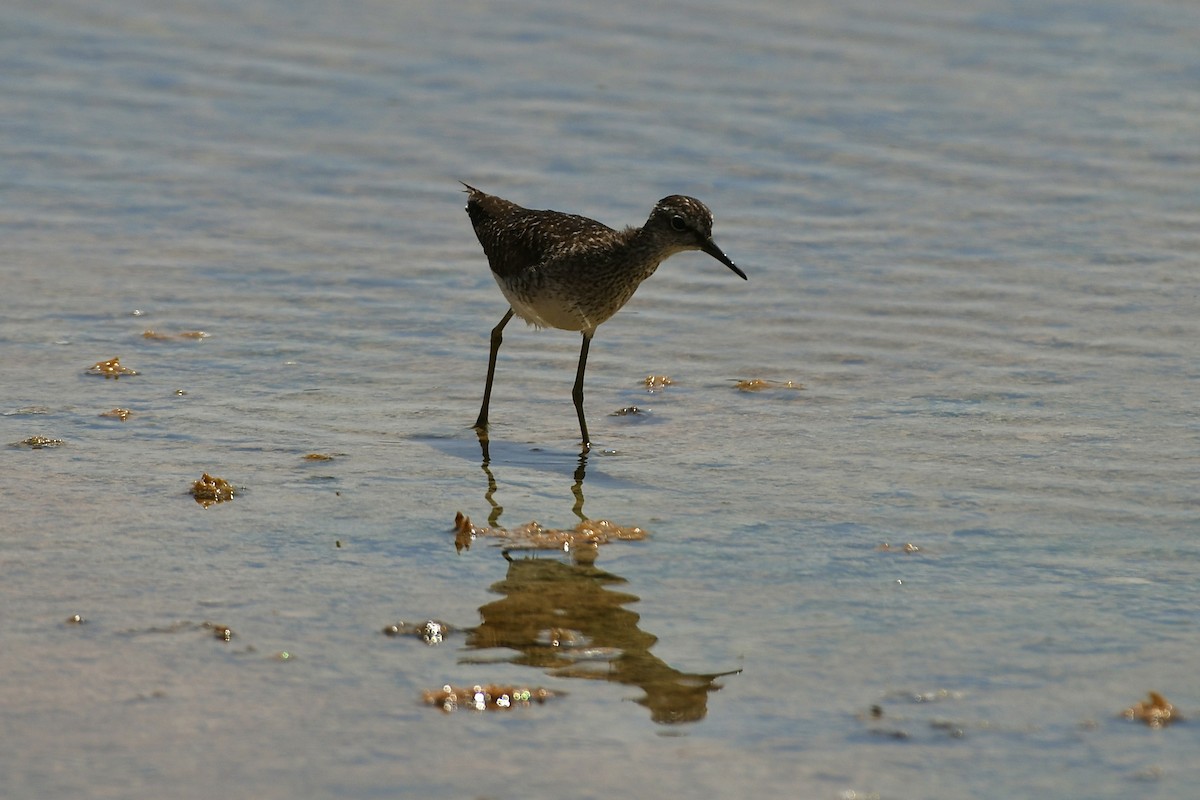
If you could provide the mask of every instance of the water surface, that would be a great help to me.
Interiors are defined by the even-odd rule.
[[[1,443],[50,436],[61,447],[3,447],[0,543],[0,793],[6,796],[509,797],[711,796],[818,797],[1186,797],[1199,780],[1195,722],[1154,731],[1118,716],[1152,689],[1199,716],[1197,605],[1200,580],[1200,303],[1200,61],[1194,43],[1200,12],[1182,3],[858,3],[524,4],[60,2],[10,6],[0,47]],[[744,283],[701,253],[672,258],[597,335],[589,359],[587,406],[595,447],[581,464],[571,393],[578,337],[509,325],[500,359],[486,466],[474,433],[490,329],[506,310],[463,213],[458,178],[531,207],[581,212],[614,226],[640,223],[659,196],[694,193],[714,209],[716,241],[751,277]],[[546,553],[533,561],[482,540],[458,554],[451,528],[459,510],[480,524],[574,526],[580,514],[648,528],[648,540],[604,545],[593,565]],[[420,703],[427,688],[492,682],[546,687],[564,695],[526,710],[445,715]],[[381,634],[383,625],[432,616],[456,629],[438,647]],[[206,470],[245,489],[233,502],[202,510],[186,491]],[[593,650],[565,655],[541,639],[558,618]],[[107,381],[84,370],[116,355],[140,375]],[[804,386],[743,393],[735,382],[754,378]],[[674,385],[648,393],[647,374],[670,375]],[[203,622],[230,626],[235,638],[220,642]]]

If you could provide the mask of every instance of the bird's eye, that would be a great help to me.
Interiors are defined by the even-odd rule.
[[[687,230],[687,225],[682,216],[676,215],[671,217],[670,224],[673,230],[681,232]]]

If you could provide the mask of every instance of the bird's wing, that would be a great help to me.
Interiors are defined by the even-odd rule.
[[[586,248],[589,242],[598,242],[615,235],[615,231],[589,218],[552,211],[527,209],[497,197],[478,192],[470,194],[467,211],[492,270],[501,277],[509,277],[569,255],[571,251]]]

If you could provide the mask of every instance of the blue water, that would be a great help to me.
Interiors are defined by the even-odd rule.
[[[1181,3],[690,3],[686,4],[160,3],[10,3],[0,21],[0,444],[50,436],[61,447],[0,447],[0,795],[7,797],[487,797],[736,796],[853,798],[1188,797],[1195,793],[1200,705],[1200,313],[1200,9]],[[506,310],[462,209],[459,178],[528,206],[584,213],[613,226],[640,223],[660,196],[693,193],[714,209],[716,241],[751,277],[744,283],[701,253],[673,257],[595,337],[586,399],[594,448],[581,465],[571,393],[578,337],[509,325],[499,363],[487,464],[474,434],[490,330]],[[479,524],[574,526],[579,514],[647,528],[647,541],[607,544],[590,567],[563,554],[509,555],[485,538],[458,554],[450,528],[459,510]],[[542,685],[562,696],[506,712],[443,714],[420,699],[445,683]],[[1190,720],[1158,731],[1119,716],[1153,689]],[[440,646],[383,636],[385,624],[433,617],[453,628]],[[240,488],[234,501],[203,510],[186,491],[207,470]],[[572,653],[543,646],[551,628],[574,630],[593,650]],[[84,370],[116,355],[139,375],[107,381]],[[803,385],[739,392],[746,378]],[[647,393],[648,374],[670,375],[673,386]],[[236,632],[223,643],[204,622]]]

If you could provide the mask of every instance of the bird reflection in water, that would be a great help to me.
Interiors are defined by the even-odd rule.
[[[508,569],[505,579],[489,587],[502,598],[480,608],[481,624],[467,632],[467,649],[479,651],[507,648],[518,655],[496,659],[541,669],[556,677],[602,680],[638,687],[645,694],[635,702],[649,709],[652,720],[663,725],[697,721],[706,717],[708,694],[720,690],[719,678],[739,672],[687,673],[674,668],[649,652],[658,638],[638,627],[639,615],[626,608],[640,598],[613,588],[626,583],[625,579],[595,567],[599,545],[616,539],[643,539],[646,532],[639,528],[624,528],[605,521],[589,521],[583,512],[583,484],[586,474],[588,450],[581,452],[572,480],[573,512],[582,522],[572,530],[545,529],[533,523],[507,531],[497,526],[503,508],[495,499],[498,485],[493,472],[486,433],[480,433],[481,467],[487,478],[485,497],[491,508],[488,519],[491,528],[477,528],[462,514],[456,521],[456,547],[463,552],[479,534],[503,538]],[[570,553],[571,564],[552,558],[513,557],[519,550],[553,550]],[[492,658],[466,658],[464,663],[488,663]]]
[[[508,564],[507,577],[489,588],[503,598],[479,608],[482,623],[468,632],[466,645],[471,650],[511,649],[519,654],[502,660],[541,669],[556,677],[602,680],[640,687],[645,695],[636,702],[650,709],[653,721],[666,724],[696,721],[707,715],[707,695],[721,688],[716,679],[741,670],[713,674],[686,673],[676,669],[649,653],[658,638],[638,627],[639,615],[625,608],[640,598],[612,588],[627,582],[621,577],[594,567],[598,544],[592,540],[588,546],[569,548],[575,560],[571,564],[550,558],[514,558],[509,550],[503,551]],[[473,529],[468,519],[460,516],[459,529]],[[465,663],[486,663],[486,659],[465,659]],[[539,530],[552,535],[568,532]]]
[[[467,647],[474,650],[511,649],[519,654],[503,660],[540,669],[556,677],[601,680],[639,687],[645,695],[635,702],[649,709],[653,722],[671,724],[698,721],[706,716],[708,694],[721,688],[716,679],[739,671],[708,674],[686,673],[672,667],[649,652],[658,638],[638,627],[639,615],[625,608],[640,598],[612,588],[626,583],[625,579],[587,564],[570,564],[548,558],[513,558],[506,554],[509,564],[506,578],[489,588],[503,597],[480,608],[482,623],[467,634]],[[481,663],[468,657],[465,663]]]

